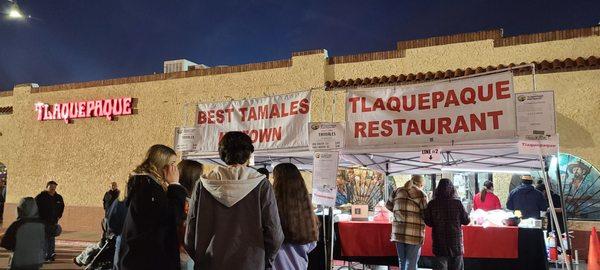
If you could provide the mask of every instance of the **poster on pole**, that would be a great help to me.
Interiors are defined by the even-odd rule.
[[[531,139],[542,138],[546,136],[556,134],[555,102],[553,91],[537,91],[535,92],[520,93],[516,94],[516,108],[518,135],[521,137],[527,137]]]
[[[336,180],[339,158],[339,152],[330,151],[330,152],[321,151],[313,153],[313,172],[312,177],[313,181],[312,200],[313,204],[322,205],[327,207],[331,207],[335,206],[337,191]]]
[[[309,150],[312,151],[333,150],[342,149],[344,146],[344,127],[342,123],[336,122],[310,122],[309,125]]]
[[[174,146],[174,150],[179,152],[192,151],[196,148],[196,128],[192,127],[175,127]]]
[[[348,90],[346,101],[346,148],[357,149],[367,146],[425,146],[477,140],[514,138],[516,134],[515,97],[511,71],[425,85],[395,87],[384,87],[369,89]]]
[[[299,148],[308,146],[308,124],[310,120],[310,91],[305,91],[275,96],[223,102],[198,104],[197,111],[196,126],[198,134],[196,151],[209,152],[217,152],[219,139],[227,132],[232,131],[240,131],[250,135],[256,150],[265,150]]]

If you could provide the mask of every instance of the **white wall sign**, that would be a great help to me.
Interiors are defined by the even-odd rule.
[[[430,149],[423,149],[421,150],[420,161],[423,162],[429,162],[438,163],[442,162],[442,153],[440,149],[436,148],[432,148]]]
[[[365,146],[378,146],[403,145],[407,146],[426,145],[475,140],[513,138],[516,134],[515,108],[512,75],[509,71],[495,74],[427,85],[419,85],[403,87],[387,87],[371,89],[360,89],[348,91],[346,102],[346,148],[360,149]]]
[[[309,148],[311,151],[340,149],[344,147],[344,127],[341,123],[337,122],[333,123],[323,123],[313,122],[309,124],[309,136]]]
[[[255,146],[255,150],[296,148],[308,146],[308,123],[310,119],[310,92],[306,91],[269,97],[225,102],[198,104],[196,124],[199,133],[197,151],[210,152],[217,152],[219,139],[228,131],[242,131],[250,136]]]
[[[174,145],[175,151],[193,151],[196,146],[196,135],[197,131],[196,128],[190,127],[175,127]]]
[[[558,135],[549,137],[545,140],[519,140],[518,145],[518,154],[526,154],[542,156],[552,155],[556,155],[559,150],[559,139]]]
[[[552,135],[556,134],[555,106],[554,101],[554,91],[535,91],[537,92],[520,93],[516,94],[516,107],[517,119],[518,133],[521,137],[525,136],[538,135],[542,136],[547,135]]]
[[[312,203],[316,204],[331,207],[335,206],[337,192],[336,181],[339,158],[339,152],[313,152],[313,172],[312,176],[313,182]]]

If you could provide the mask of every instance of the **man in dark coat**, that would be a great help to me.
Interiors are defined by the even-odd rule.
[[[111,185],[110,190],[108,190],[105,194],[103,198],[103,205],[105,213],[106,216],[110,207],[114,201],[115,200],[119,197],[120,193],[120,191],[116,182],[112,182]]]
[[[39,217],[45,222],[47,231],[46,242],[46,261],[54,261],[55,257],[55,237],[57,236],[58,224],[59,219],[62,217],[64,210],[64,202],[62,196],[56,192],[57,184],[55,181],[49,181],[46,186],[46,190],[41,192],[35,199],[39,210]]]
[[[540,219],[540,211],[546,211],[548,207],[548,203],[541,192],[535,189],[533,185],[533,181],[532,177],[528,175],[524,175],[522,178],[522,184],[510,192],[506,205],[508,210],[520,210],[523,219],[531,218]]]

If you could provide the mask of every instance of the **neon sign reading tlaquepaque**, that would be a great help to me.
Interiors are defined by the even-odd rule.
[[[54,120],[62,120],[68,123],[73,119],[82,118],[101,117],[105,117],[109,120],[113,120],[113,116],[128,115],[132,114],[132,97],[120,97],[122,98],[103,99],[99,100],[83,101],[49,104],[39,102],[35,104],[35,111],[37,111],[37,120],[41,121]]]

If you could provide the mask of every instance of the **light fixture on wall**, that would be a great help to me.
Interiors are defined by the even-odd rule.
[[[8,8],[5,12],[5,15],[6,13],[8,19],[15,20],[23,20],[31,18],[31,16],[25,14],[19,6],[16,0],[8,0],[9,4]]]

